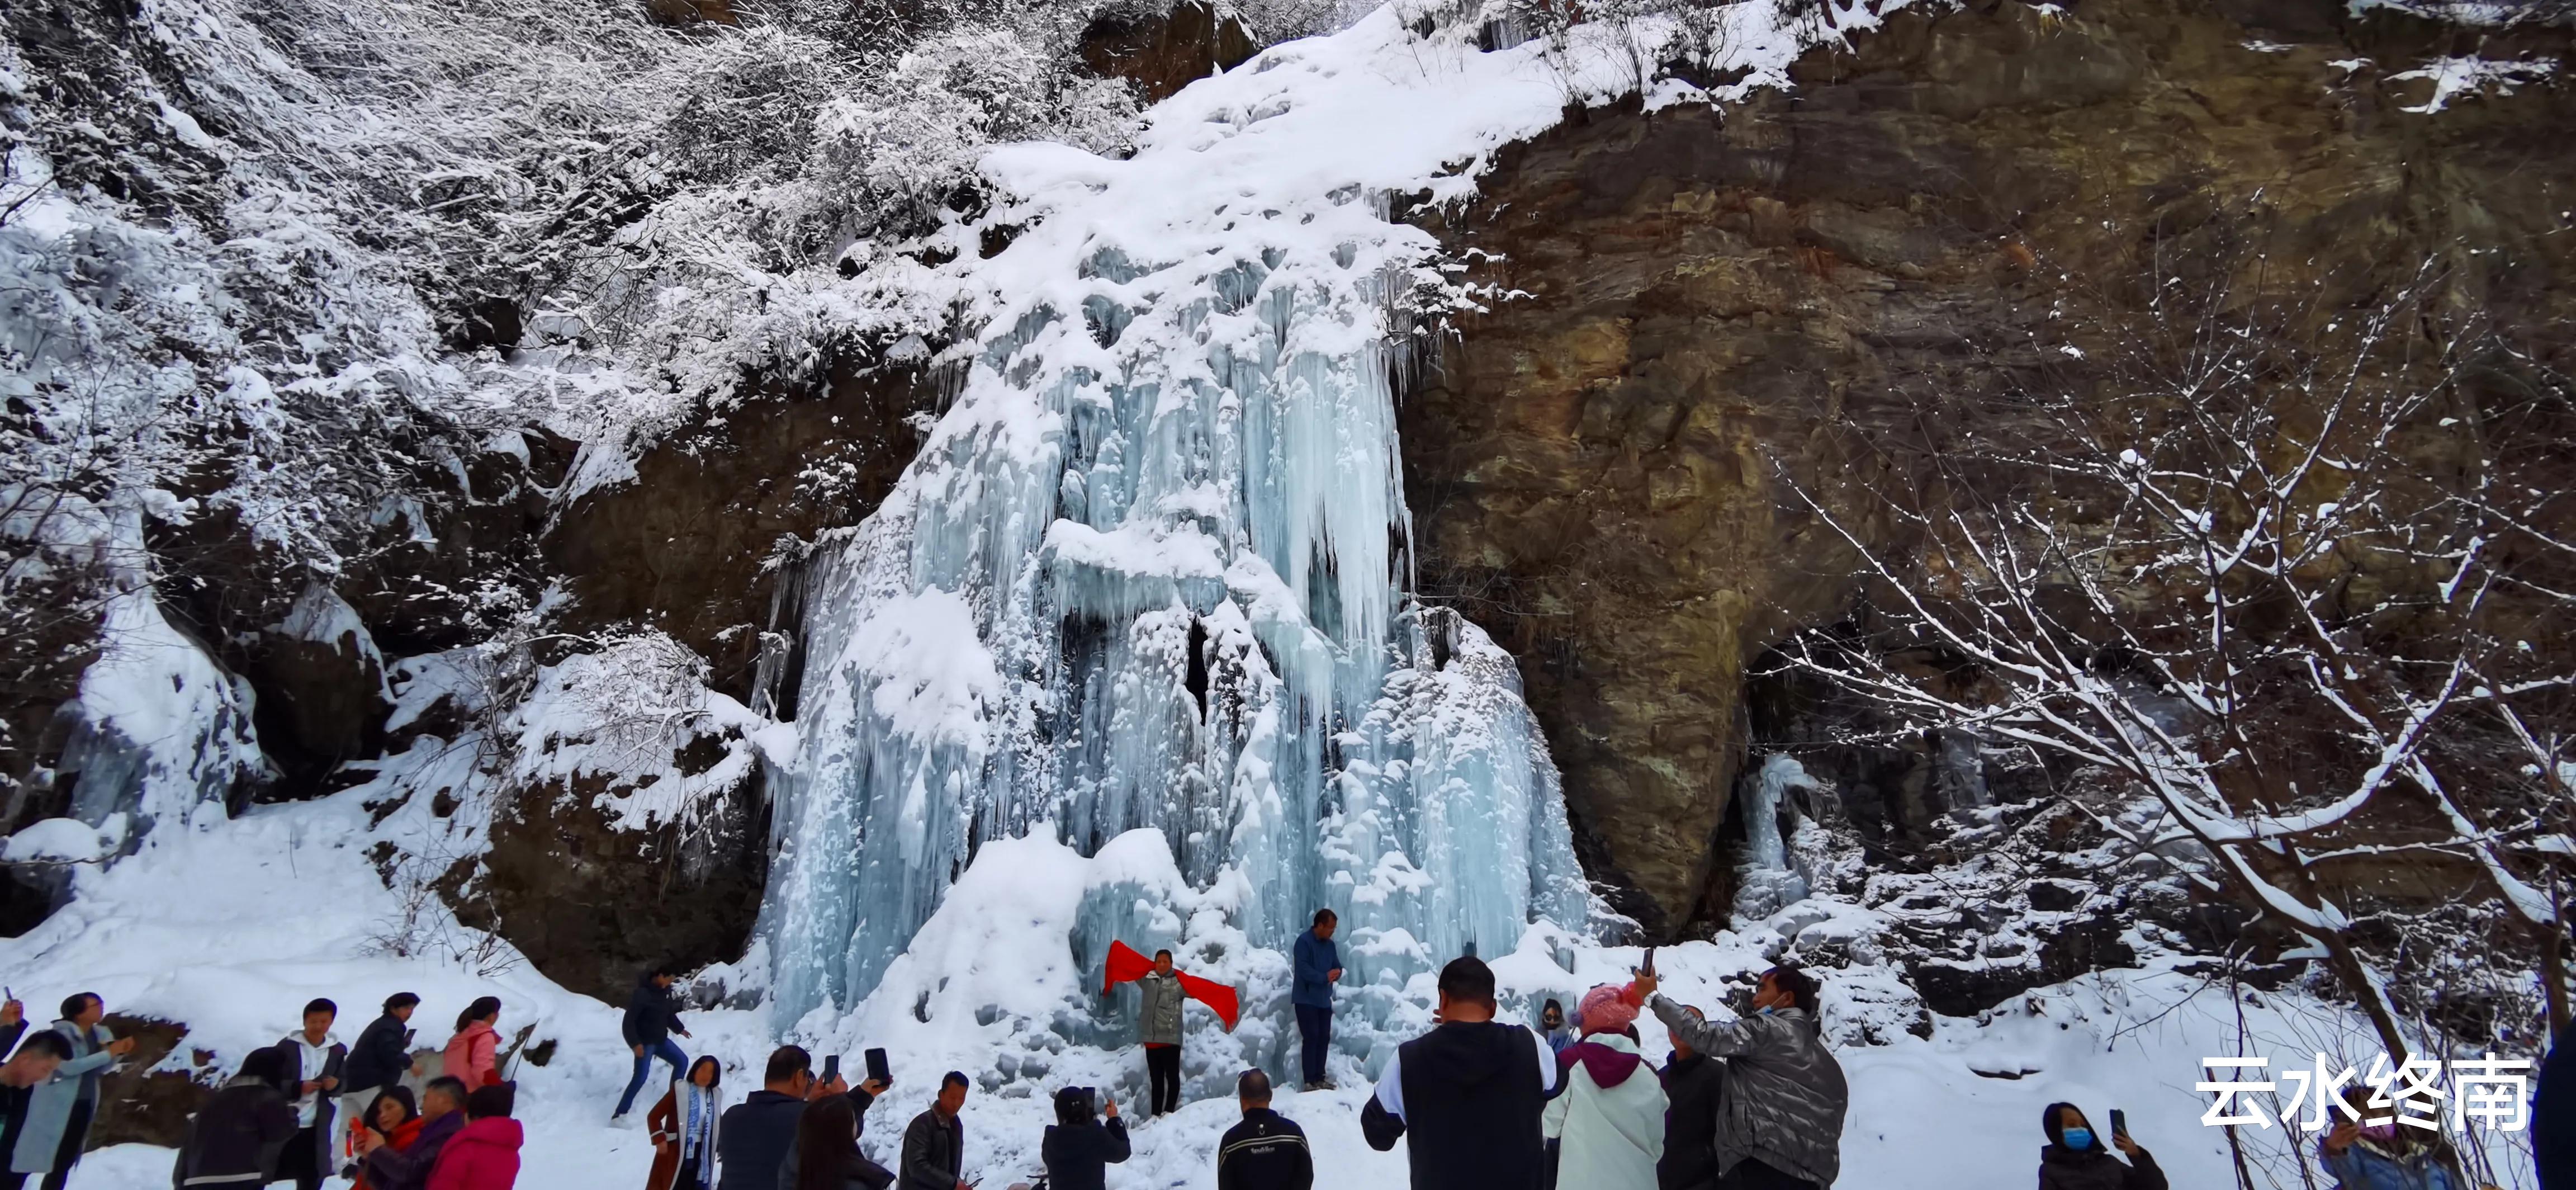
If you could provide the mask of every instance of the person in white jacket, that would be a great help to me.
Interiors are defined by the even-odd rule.
[[[1547,1104],[1542,1120],[1545,1137],[1561,1140],[1558,1186],[1588,1190],[1657,1190],[1656,1166],[1663,1152],[1667,1099],[1656,1073],[1644,1060],[1636,1041],[1625,1034],[1640,1012],[1627,988],[1603,985],[1586,994],[1579,1009],[1583,1038],[1558,1054],[1563,1090]]]

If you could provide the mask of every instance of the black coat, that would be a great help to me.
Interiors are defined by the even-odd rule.
[[[265,1176],[276,1168],[281,1148],[297,1131],[295,1110],[276,1088],[256,1078],[235,1078],[215,1094],[189,1122],[174,1168],[173,1186],[238,1183],[239,1175],[255,1173]]]
[[[411,1044],[407,1023],[386,1013],[367,1025],[350,1049],[345,1065],[345,1091],[358,1091],[389,1086],[399,1081],[411,1065]]]
[[[2576,1190],[2576,1025],[2563,1030],[2541,1066],[2538,1077],[2530,1132],[2541,1190]]]
[[[719,1190],[776,1190],[781,1172],[795,1150],[798,1127],[808,1102],[780,1092],[765,1089],[752,1092],[744,1101],[725,1110],[718,1125]],[[867,1091],[854,1089],[847,1093],[864,1128],[866,1112],[874,1098]]]
[[[1406,1139],[1412,1190],[1537,1190],[1545,1171],[1540,1116],[1547,1098],[1535,1047],[1543,1044],[1528,1029],[1492,1022],[1452,1022],[1398,1047],[1398,1075],[1404,1114],[1399,1120],[1372,1096],[1362,1111],[1363,1134],[1374,1149],[1389,1151],[1398,1139]]]
[[[673,990],[657,986],[649,974],[633,989],[621,1026],[622,1036],[629,1046],[640,1045],[652,1050],[668,1039],[672,1032],[680,1028],[678,999]]]
[[[936,1109],[921,1112],[908,1126],[904,1136],[898,1173],[902,1190],[952,1190],[962,1177],[962,1123],[952,1118],[943,1120]]]
[[[2133,1157],[2135,1164],[2125,1163],[2098,1143],[2080,1152],[2072,1151],[2056,1143],[2044,1145],[2038,1181],[2040,1190],[2167,1190],[2167,1180],[2148,1153],[2142,1149]]]
[[[841,1190],[886,1190],[894,1183],[894,1174],[860,1154],[852,1157],[845,1163],[837,1182]],[[801,1190],[800,1151],[792,1148],[780,1167],[777,1183],[778,1190]]]
[[[1106,1164],[1125,1162],[1132,1152],[1123,1121],[1112,1116],[1105,1123],[1095,1122],[1079,1125],[1053,1125],[1046,1127],[1042,1139],[1041,1154],[1051,1190],[1104,1190]]]
[[[1243,1119],[1223,1136],[1217,1156],[1218,1190],[1311,1190],[1314,1178],[1311,1152],[1300,1126],[1268,1108],[1246,1110]]]
[[[1664,1152],[1657,1164],[1658,1190],[1714,1190],[1720,1179],[1714,1138],[1725,1071],[1723,1063],[1703,1055],[1677,1057],[1661,1074],[1668,1103]]]

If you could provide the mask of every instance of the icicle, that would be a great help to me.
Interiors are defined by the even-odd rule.
[[[1090,240],[1054,261],[1067,272],[975,348],[953,402],[894,495],[850,540],[816,560],[805,603],[800,760],[777,779],[776,855],[761,924],[781,1023],[866,997],[985,841],[1040,831],[1086,855],[1141,827],[1162,835],[1183,878],[1200,891],[1239,882],[1226,912],[1253,946],[1283,951],[1319,905],[1344,914],[1351,982],[1406,978],[1465,950],[1509,954],[1536,919],[1588,931],[1596,906],[1575,862],[1560,789],[1508,655],[1454,614],[1415,608],[1404,586],[1408,532],[1395,430],[1392,296],[1413,283],[1383,215],[1331,204],[1335,226],[1160,262]]]

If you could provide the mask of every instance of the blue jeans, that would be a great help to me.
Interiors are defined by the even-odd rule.
[[[630,1110],[639,1092],[644,1085],[654,1059],[658,1058],[670,1065],[674,1082],[683,1076],[689,1057],[668,1037],[635,1057],[633,1073],[614,1114],[622,1116]]]
[[[1294,1006],[1301,1038],[1302,1078],[1307,1083],[1324,1081],[1326,1057],[1330,1039],[1332,1015],[1331,1008],[1300,1005]]]

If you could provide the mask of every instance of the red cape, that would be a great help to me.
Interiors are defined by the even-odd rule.
[[[1212,1009],[1230,1031],[1237,1025],[1239,1014],[1239,996],[1234,988],[1185,973],[1175,971],[1184,994]],[[1152,971],[1154,961],[1120,941],[1113,941],[1106,959],[1103,987],[1104,997],[1117,984],[1135,980]]]

